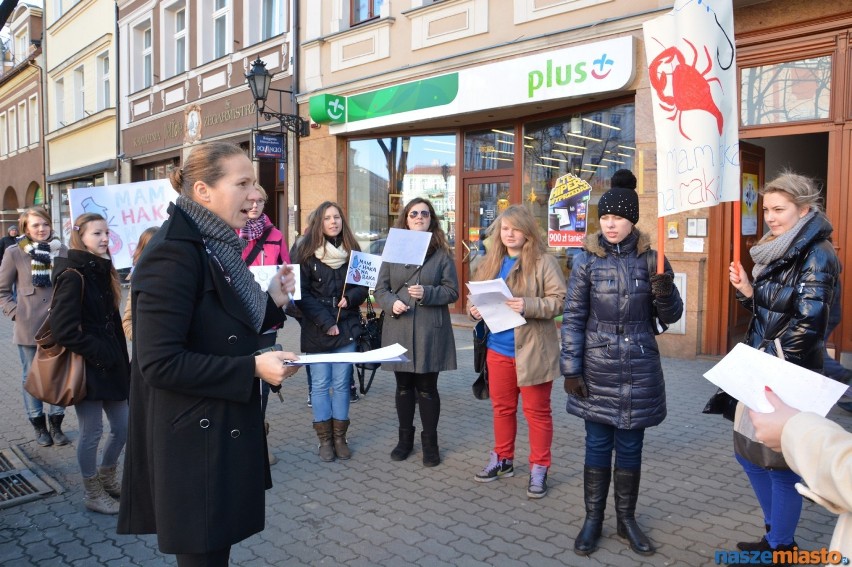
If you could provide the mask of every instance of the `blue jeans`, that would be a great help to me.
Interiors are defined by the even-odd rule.
[[[589,467],[610,469],[612,465],[612,452],[614,447],[616,452],[615,467],[620,469],[639,470],[641,466],[642,451],[645,429],[619,429],[611,425],[585,420],[586,436],[586,446],[585,465]]]
[[[790,470],[769,470],[754,464],[736,454],[737,461],[741,464],[747,475],[764,514],[764,523],[772,527],[765,537],[772,548],[779,546],[793,544],[795,531],[802,510],[803,498],[795,489],[795,483],[801,482],[801,477]]]
[[[316,364],[311,367],[312,388],[311,397],[314,422],[322,422],[333,418],[339,420],[348,420],[349,416],[350,394],[350,385],[354,368],[352,363],[335,363],[333,364]],[[356,351],[356,343],[352,343],[330,352],[335,353],[352,352]]]
[[[26,381],[27,376],[36,352],[36,346],[18,345],[20,359],[22,366],[22,391],[25,411],[29,420],[44,415],[44,407],[46,404],[49,408],[49,415],[64,415],[66,409],[61,406],[53,406],[44,403],[34,397],[25,390],[23,386]]]

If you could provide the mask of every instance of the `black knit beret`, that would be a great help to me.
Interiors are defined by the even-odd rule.
[[[615,172],[611,180],[612,188],[601,197],[598,204],[598,218],[608,214],[616,215],[626,219],[635,225],[639,219],[639,207],[638,196],[635,190],[636,184],[636,177],[628,169],[622,169]]]

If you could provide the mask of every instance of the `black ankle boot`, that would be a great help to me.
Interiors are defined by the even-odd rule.
[[[578,555],[585,556],[590,554],[596,550],[601,534],[609,486],[611,479],[611,468],[597,468],[586,466],[584,470],[584,499],[586,514],[583,526],[574,543],[574,552]]]
[[[761,551],[769,549],[769,545],[765,537],[762,537],[759,541],[755,542],[738,542],[736,545],[737,549],[744,551]],[[765,531],[767,535],[770,531],[771,527],[769,524],[765,524]]]
[[[47,429],[46,422],[46,415],[42,415],[36,418],[30,418],[29,420],[33,426],[36,434],[36,440],[39,445],[45,447],[53,445],[53,441]]]
[[[437,433],[432,433],[422,432],[421,437],[423,456],[422,460],[425,467],[433,467],[439,465],[441,461],[440,456],[437,439]]]
[[[646,535],[642,532],[635,519],[635,511],[640,481],[640,470],[620,469],[616,468],[614,475],[614,489],[617,520],[617,534],[628,541],[631,549],[641,555],[652,555],[655,551]]]
[[[59,414],[57,415],[50,415],[48,419],[50,426],[49,432],[56,446],[63,446],[68,444],[71,442],[62,431],[61,426],[64,418],[64,414]]]
[[[415,430],[414,426],[409,429],[399,428],[399,440],[397,446],[391,451],[391,459],[394,461],[404,461],[409,456],[413,449]]]

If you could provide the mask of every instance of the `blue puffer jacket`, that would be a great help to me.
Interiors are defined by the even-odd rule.
[[[807,222],[783,256],[768,265],[753,282],[753,298],[746,298],[738,292],[737,299],[753,314],[744,343],[759,349],[765,348],[768,353],[775,354],[774,338],[779,337],[785,360],[820,373],[823,367],[823,345],[836,283],[840,272],[840,264],[829,238],[833,228],[824,214],[818,213]]]
[[[676,287],[669,297],[654,300],[650,285],[647,254],[655,256],[647,236],[635,229],[621,243],[612,246],[599,232],[586,237],[583,252],[574,257],[573,268],[569,281],[562,326],[561,372],[564,376],[583,375],[588,389],[589,398],[568,397],[566,411],[585,420],[612,425],[620,429],[640,429],[660,424],[666,416],[666,403],[664,379],[652,321],[654,310],[662,323],[675,323],[682,315],[683,305]],[[665,272],[673,274],[671,267],[666,259]]]

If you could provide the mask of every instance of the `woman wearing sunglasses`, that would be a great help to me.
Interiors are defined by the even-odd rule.
[[[397,221],[395,228],[428,232],[432,234],[426,257],[422,266],[404,264],[383,263],[379,272],[375,293],[376,302],[392,317],[385,317],[382,336],[383,347],[397,343],[408,349],[408,362],[384,363],[381,368],[394,371],[397,383],[395,401],[399,422],[399,442],[390,454],[393,461],[403,461],[412,453],[415,430],[414,423],[415,401],[419,405],[422,429],[421,436],[424,466],[433,467],[441,463],[437,440],[437,427],[440,411],[440,398],[436,387],[439,371],[456,369],[456,351],[448,305],[458,300],[458,280],[448,241],[430,201],[418,197],[407,203]]]

